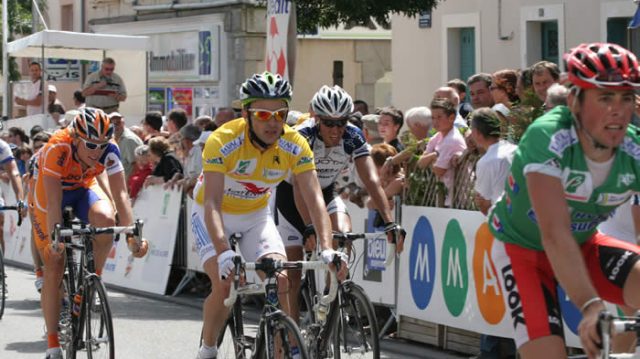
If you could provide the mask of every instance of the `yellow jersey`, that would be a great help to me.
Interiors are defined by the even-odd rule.
[[[225,174],[224,193],[222,208],[223,212],[233,214],[244,214],[253,212],[266,206],[271,193],[279,183],[288,177],[290,173],[295,175],[307,171],[315,169],[313,154],[305,138],[285,124],[283,134],[277,143],[262,152],[253,145],[249,139],[249,135],[247,122],[242,118],[228,122],[210,134],[203,149],[203,171],[194,189],[194,197],[197,204],[204,205],[204,172],[217,172]]]

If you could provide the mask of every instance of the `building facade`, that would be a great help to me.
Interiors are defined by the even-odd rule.
[[[627,27],[637,8],[633,0],[570,0],[560,1],[538,0],[448,0],[438,4],[430,15],[431,27],[421,27],[420,19],[393,15],[392,54],[393,71],[392,102],[402,109],[418,106],[428,105],[434,90],[454,78],[466,80],[469,75],[479,72],[494,72],[504,68],[521,69],[543,59],[561,64],[562,54],[578,44],[585,42],[606,41],[619,43],[637,50],[635,31],[627,31]]]

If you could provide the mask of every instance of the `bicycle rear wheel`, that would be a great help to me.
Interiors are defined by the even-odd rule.
[[[372,303],[361,287],[352,282],[346,282],[340,287],[339,294],[339,301],[340,309],[333,335],[333,340],[334,358],[367,358],[380,359],[380,353],[377,321]]]
[[[6,281],[4,264],[4,260],[2,248],[0,248],[0,320],[3,316],[5,307],[6,295]]]
[[[106,291],[102,282],[98,277],[94,277],[88,280],[88,287],[85,291],[84,305],[85,311],[85,327],[86,331],[85,342],[85,347],[89,359],[115,359],[115,347],[112,318],[107,296]]]
[[[271,324],[271,328],[261,328],[260,343],[255,347],[259,358],[267,358],[267,352],[272,351],[271,358],[280,358],[291,359],[295,358],[306,359],[310,358],[308,351],[298,327],[292,319],[283,313],[270,317]],[[274,349],[269,349],[266,340],[266,332],[275,339],[276,347],[281,349],[279,355],[275,355]],[[262,322],[262,326],[268,326],[267,321]]]

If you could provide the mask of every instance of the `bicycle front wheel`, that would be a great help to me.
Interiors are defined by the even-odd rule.
[[[260,341],[256,347],[256,351],[260,358],[278,358],[293,359],[295,358],[306,359],[310,358],[308,351],[298,327],[292,319],[281,312],[280,315],[275,315],[264,321],[263,326],[261,330]],[[267,340],[267,335],[272,336],[274,347],[271,348]]]
[[[1,247],[0,249],[0,319],[3,317],[5,305],[7,291],[6,288],[6,281],[4,263],[3,252]]]
[[[85,312],[85,326],[86,332],[85,343],[88,359],[115,359],[115,347],[113,329],[112,317],[105,289],[102,282],[99,278],[95,277],[89,280],[88,288],[85,292],[84,304]]]
[[[339,297],[339,313],[333,335],[333,340],[334,358],[348,358],[352,359],[361,358],[367,358],[380,359],[380,353],[377,321],[372,303],[361,287],[352,282],[347,282],[340,286]]]

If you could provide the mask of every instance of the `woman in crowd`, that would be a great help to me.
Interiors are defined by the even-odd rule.
[[[495,104],[492,108],[495,111],[505,120],[509,118],[510,111],[513,105],[519,102],[519,98],[516,92],[518,79],[517,72],[509,69],[506,69],[495,72],[492,77],[492,83],[490,87],[492,97],[493,97]]]

